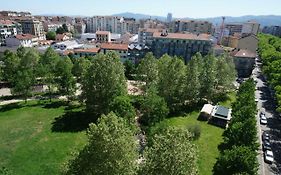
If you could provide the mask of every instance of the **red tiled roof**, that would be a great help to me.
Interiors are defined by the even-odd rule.
[[[108,31],[97,31],[96,34],[101,35],[107,35],[111,33]]]
[[[234,56],[234,57],[247,58],[256,58],[257,54],[248,50],[246,50],[242,49],[238,51]]]
[[[186,34],[182,33],[169,33],[165,36],[160,35],[163,33],[159,32],[155,32],[153,35],[154,38],[163,38],[176,39],[193,40],[206,40],[206,41],[210,40],[210,35],[206,34],[202,34],[198,35],[189,33]]]
[[[24,40],[29,39],[36,38],[36,36],[29,34],[18,34],[17,36],[16,34],[16,38],[20,40]]]
[[[63,39],[65,36],[65,34],[57,34],[56,36],[56,40],[63,40]]]
[[[77,52],[82,53],[98,53],[100,49],[101,48],[90,48],[88,49],[75,49],[74,52],[77,53]]]
[[[0,25],[12,25],[13,23],[13,21],[9,20],[0,20]]]
[[[128,44],[120,44],[106,43],[102,43],[101,46],[102,49],[115,50],[128,50]]]

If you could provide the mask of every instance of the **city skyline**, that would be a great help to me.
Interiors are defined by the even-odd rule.
[[[81,1],[83,2],[72,0],[64,0],[58,1],[52,0],[44,1],[28,0],[24,1],[16,0],[14,1],[8,1],[1,5],[1,10],[24,11],[28,11],[35,15],[40,15],[44,14],[53,15],[77,15],[84,16],[105,15],[109,15],[128,12],[159,16],[165,16],[169,13],[173,13],[173,17],[181,18],[186,17],[197,18],[201,18],[223,16],[233,16],[256,15],[281,15],[280,6],[281,2],[276,0],[256,0],[254,4],[248,1],[238,0],[234,3],[230,3],[225,0],[205,0],[204,4],[194,0],[186,1],[174,0],[176,1],[160,0],[151,1],[145,0],[141,1],[119,0],[121,1],[113,0],[95,1],[87,0]],[[153,8],[147,8],[147,6],[151,6]]]

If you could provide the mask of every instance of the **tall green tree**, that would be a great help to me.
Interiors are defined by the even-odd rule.
[[[20,61],[20,64],[18,69],[16,73],[16,75],[13,79],[13,83],[14,87],[13,86],[12,92],[15,94],[22,94],[24,97],[26,102],[28,95],[30,95],[32,93],[33,87],[36,83],[37,71],[38,62],[40,58],[39,53],[36,51],[32,49],[28,51]]]
[[[136,74],[136,67],[132,61],[128,60],[127,59],[124,63],[125,71],[125,75],[127,78],[128,79],[133,79],[133,75]]]
[[[68,98],[69,99],[75,94],[76,88],[76,82],[73,76],[72,71],[73,64],[68,56],[63,58],[61,58],[58,63],[56,68],[57,74],[57,79],[58,88],[61,94],[62,95],[66,95]]]
[[[249,147],[241,146],[238,147],[233,147],[232,149],[224,151],[221,157],[220,155],[213,169],[214,175],[226,175],[241,174],[256,175],[257,173],[258,166],[257,159],[257,154],[254,150],[253,152]]]
[[[137,152],[137,147],[134,133],[130,129],[122,117],[117,117],[114,113],[110,113],[106,116],[102,115],[97,124],[91,124],[87,132],[88,139],[88,143],[75,159],[69,162],[68,171],[64,174],[69,174],[86,175],[90,174],[95,175],[107,174],[132,175],[136,174],[137,166],[138,153]]]
[[[17,54],[14,53],[8,50],[7,49],[4,53],[3,64],[3,76],[4,80],[6,80],[11,83],[13,83],[12,82],[16,75],[16,73],[20,64],[20,59]]]
[[[82,58],[78,59],[74,58],[74,63],[72,71],[73,75],[76,76],[78,82],[81,82],[82,79],[85,75],[87,71],[91,65],[91,63],[88,59]]]
[[[46,37],[47,40],[55,40],[56,38],[56,33],[52,31],[48,31],[50,32],[47,32]]]
[[[197,161],[197,153],[195,145],[191,142],[192,138],[191,132],[190,134],[187,129],[177,128],[168,127],[167,129],[160,133],[154,135],[151,140],[152,141],[152,145],[146,149],[144,153],[145,159],[144,163],[141,169],[141,174],[152,175],[160,174],[163,175],[193,175],[198,174]]]
[[[47,86],[48,88],[49,98],[51,101],[51,96],[55,88],[56,82],[55,83],[56,74],[57,70],[56,72],[57,63],[59,62],[60,58],[60,57],[50,46],[41,57],[40,61],[39,62],[38,70],[39,74],[43,81]]]
[[[182,105],[184,102],[184,88],[185,84],[184,83],[186,72],[186,67],[184,63],[181,59],[179,59],[176,57],[173,58],[168,55],[164,55],[159,59],[158,64],[159,65],[158,72],[158,76],[159,78],[157,84],[159,95],[163,97],[167,103],[167,106],[168,104],[170,110],[174,111],[178,110],[178,107]]]
[[[147,89],[151,86],[156,85],[158,80],[158,62],[151,52],[150,52],[146,54],[144,58],[143,58],[138,66],[138,71],[137,69],[138,75],[138,79],[144,82],[145,84],[145,89]]]
[[[141,121],[144,125],[149,126],[153,125],[158,122],[159,122],[165,118],[166,118],[169,112],[169,107],[168,109],[167,104],[164,99],[164,98],[157,95],[157,91],[156,87],[152,86],[147,90],[147,92],[142,103],[141,102],[140,110],[142,114],[141,119]]]
[[[112,100],[116,97],[122,95],[127,95],[127,90],[126,79],[124,73],[124,69],[123,65],[120,60],[120,57],[114,52],[110,52],[105,55],[101,54],[96,55],[92,62],[91,66],[88,70],[86,74],[82,83],[82,97],[86,103],[86,107],[88,112],[94,113],[98,116],[101,114],[105,114],[109,112],[109,105]]]
[[[200,95],[201,99],[204,99],[208,101],[212,101],[213,98],[215,93],[215,89],[214,89],[216,78],[216,58],[212,55],[207,55],[205,58],[204,56],[202,70],[200,77]]]
[[[201,86],[200,81],[200,75],[202,70],[203,64],[203,58],[201,54],[197,52],[187,64],[186,78],[185,95],[184,95],[186,100],[191,104],[196,103],[199,101],[200,87]]]

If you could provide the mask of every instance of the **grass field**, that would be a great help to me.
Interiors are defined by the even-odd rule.
[[[213,167],[219,154],[218,146],[222,141],[222,134],[224,130],[218,127],[211,125],[206,122],[197,120],[199,113],[199,111],[194,111],[182,117],[175,117],[167,119],[166,119],[160,123],[159,124],[159,125],[168,126],[183,127],[187,128],[190,126],[195,125],[199,125],[201,128],[201,135],[199,139],[195,141],[195,145],[197,146],[198,150],[198,154],[199,158],[198,162],[199,174],[202,175],[211,175]],[[228,94],[228,99],[224,101],[219,103],[219,104],[224,106],[227,107],[231,107],[231,103],[235,100],[235,94],[236,93],[232,92]]]
[[[59,174],[62,164],[70,158],[72,152],[78,149],[81,149],[86,142],[85,132],[77,130],[74,132],[70,130],[63,130],[63,119],[66,115],[66,111],[65,106],[62,106],[58,103],[54,105],[52,104],[39,104],[34,101],[29,103],[26,105],[11,105],[0,108],[0,164],[0,168],[5,167],[11,174],[24,175],[41,174],[52,175]],[[57,125],[61,127],[53,127]]]

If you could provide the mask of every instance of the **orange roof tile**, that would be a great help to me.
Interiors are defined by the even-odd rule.
[[[29,39],[36,38],[36,36],[29,34],[18,34],[17,36],[16,34],[16,38],[20,40],[24,40]]]
[[[106,43],[102,43],[101,46],[102,49],[115,50],[128,50],[128,44],[120,44]]]
[[[111,33],[108,31],[97,31],[96,34],[101,35],[107,35]]]
[[[100,48],[90,48],[88,49],[75,49],[74,52],[77,53],[77,52],[82,53],[98,53],[100,50]]]

